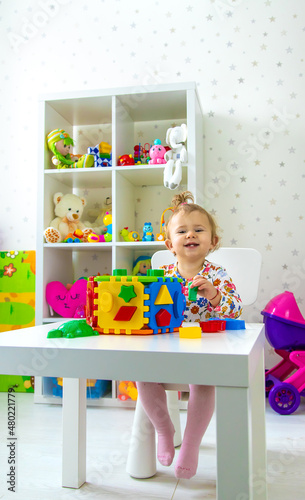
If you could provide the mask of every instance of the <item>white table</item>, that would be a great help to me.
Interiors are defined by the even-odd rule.
[[[47,339],[49,329],[57,328],[61,323],[0,333],[0,374],[7,374],[64,377],[63,402],[63,467],[62,486],[78,488],[86,481],[86,379],[134,380],[159,382],[216,385],[217,478],[217,500],[263,500],[267,499],[266,486],[265,405],[264,372],[264,330],[262,324],[248,324],[244,330],[213,334],[203,334],[202,339],[180,339],[178,334],[138,336],[105,335],[73,339]]]

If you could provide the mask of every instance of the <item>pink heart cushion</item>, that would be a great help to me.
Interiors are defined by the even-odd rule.
[[[79,279],[68,290],[62,283],[58,281],[54,281],[47,284],[46,289],[46,298],[47,302],[52,308],[56,313],[63,317],[68,318],[72,318],[76,312],[77,308],[86,304],[86,300],[87,280],[83,279]]]

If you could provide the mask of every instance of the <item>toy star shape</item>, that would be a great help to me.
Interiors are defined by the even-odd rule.
[[[137,295],[134,290],[134,286],[133,285],[129,286],[122,285],[120,293],[119,292],[118,297],[122,298],[127,304],[132,298],[137,297]]]

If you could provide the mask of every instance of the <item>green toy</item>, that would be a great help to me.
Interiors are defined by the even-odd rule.
[[[197,297],[198,287],[195,287],[191,288],[191,286],[192,282],[190,282],[188,286],[188,300],[192,301],[192,302],[197,300]]]
[[[86,320],[72,320],[62,324],[58,329],[50,330],[46,338],[75,338],[91,336],[95,335],[99,335],[99,333],[93,329],[90,325],[87,324]]]

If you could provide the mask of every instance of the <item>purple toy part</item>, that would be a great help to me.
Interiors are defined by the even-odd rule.
[[[68,290],[60,281],[54,281],[47,284],[46,289],[46,301],[56,313],[65,318],[81,317],[79,315],[81,308],[85,306],[86,300],[87,280],[83,279],[78,279]]]
[[[278,413],[283,415],[287,415],[292,413],[297,410],[300,404],[300,395],[297,389],[292,385],[288,383],[283,382],[275,385],[270,391],[269,396],[269,402],[271,407]]]
[[[296,348],[305,349],[305,325],[274,316],[264,312],[262,312],[264,317],[265,329],[265,334],[267,339],[271,346],[277,349],[294,349]]]
[[[305,320],[302,315],[300,311],[294,296],[291,292],[286,291],[272,298],[265,307],[261,314],[266,313],[271,315],[275,315],[280,318],[281,318],[305,325]]]

